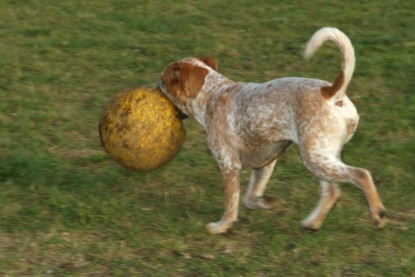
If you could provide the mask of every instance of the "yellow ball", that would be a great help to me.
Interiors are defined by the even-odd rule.
[[[125,167],[141,171],[146,171],[156,169],[170,162],[180,150],[185,138],[185,132],[179,111],[163,94],[160,90],[151,88],[137,87],[117,94],[108,104],[100,116],[99,131],[101,141],[106,151],[112,158]]]

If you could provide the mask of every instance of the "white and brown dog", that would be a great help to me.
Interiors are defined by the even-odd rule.
[[[321,195],[318,205],[302,223],[302,227],[314,230],[319,229],[328,213],[341,194],[336,182],[349,182],[363,190],[369,203],[371,216],[376,227],[384,226],[386,213],[370,174],[366,169],[348,166],[339,159],[343,145],[350,140],[356,129],[359,118],[356,108],[346,94],[346,89],[352,77],[355,65],[355,58],[353,46],[347,36],[336,28],[325,27],[315,33],[306,46],[305,55],[308,59],[327,40],[336,43],[343,56],[342,68],[336,81],[332,84],[323,80],[290,77],[277,79],[263,83],[246,83],[233,81],[218,73],[218,62],[211,58],[186,58],[169,65],[163,73],[158,88],[186,115],[193,115],[206,130],[208,146],[217,160],[223,176],[226,199],[225,211],[220,221],[207,224],[207,229],[214,234],[225,233],[238,218],[238,210],[240,195],[240,170],[245,166],[253,169],[248,189],[244,198],[244,204],[250,208],[271,208],[274,202],[272,198],[262,196],[277,160],[293,142],[298,144],[303,161],[306,167],[320,179]]]

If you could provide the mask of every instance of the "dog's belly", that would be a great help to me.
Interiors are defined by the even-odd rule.
[[[280,140],[282,141],[274,142],[264,143],[260,145],[252,145],[241,149],[240,155],[240,159],[244,167],[256,168],[260,168],[268,164],[276,159],[284,153],[285,151],[293,142],[289,140]]]

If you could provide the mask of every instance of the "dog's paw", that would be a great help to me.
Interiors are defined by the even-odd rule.
[[[228,224],[222,223],[224,222],[218,221],[220,222],[212,222],[208,224],[206,226],[209,232],[209,233],[214,234],[223,234],[227,232],[230,228],[231,226]]]
[[[276,206],[277,202],[276,198],[267,196],[263,197],[248,198],[244,199],[244,204],[247,208],[254,209],[270,209]]]
[[[379,210],[375,212],[372,212],[372,220],[374,224],[376,229],[380,229],[384,227],[386,223],[386,210],[382,208],[382,209]]]
[[[322,222],[314,220],[303,220],[300,225],[302,229],[312,231],[316,231],[320,229],[322,225]]]

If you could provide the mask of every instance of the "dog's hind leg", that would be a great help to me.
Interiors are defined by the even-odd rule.
[[[341,194],[341,192],[336,183],[331,182],[324,180],[320,180],[320,184],[321,190],[320,195],[320,199],[318,204],[308,217],[301,222],[301,227],[312,230],[316,230],[320,229],[323,222],[326,217],[334,205],[337,201]]]
[[[349,166],[347,169],[347,181],[354,184],[362,190],[365,194],[368,200],[370,208],[371,216],[373,222],[377,228],[381,228],[385,225],[386,219],[386,211],[379,196],[375,185],[374,184],[372,177],[369,171],[363,168],[351,167]]]
[[[265,166],[261,168],[253,169],[251,175],[249,184],[243,201],[244,201],[245,206],[251,209],[258,209],[256,208],[268,209],[272,208],[276,202],[275,198],[269,197],[264,197],[263,195],[266,188],[268,182],[271,176],[277,160],[274,161]]]
[[[334,182],[346,182],[354,184],[364,192],[368,201],[372,219],[376,227],[380,228],[384,226],[386,218],[386,212],[373,181],[370,173],[365,169],[349,166],[345,164],[339,159],[337,155],[330,154],[330,151],[322,151],[327,149],[318,149],[321,151],[308,151],[302,147],[301,153],[304,163],[308,168],[322,180],[327,180],[322,182],[322,193],[319,205],[311,214],[311,215],[302,222],[302,227],[313,229],[318,229],[331,207],[336,202],[336,198],[340,195],[340,191],[335,189]]]

